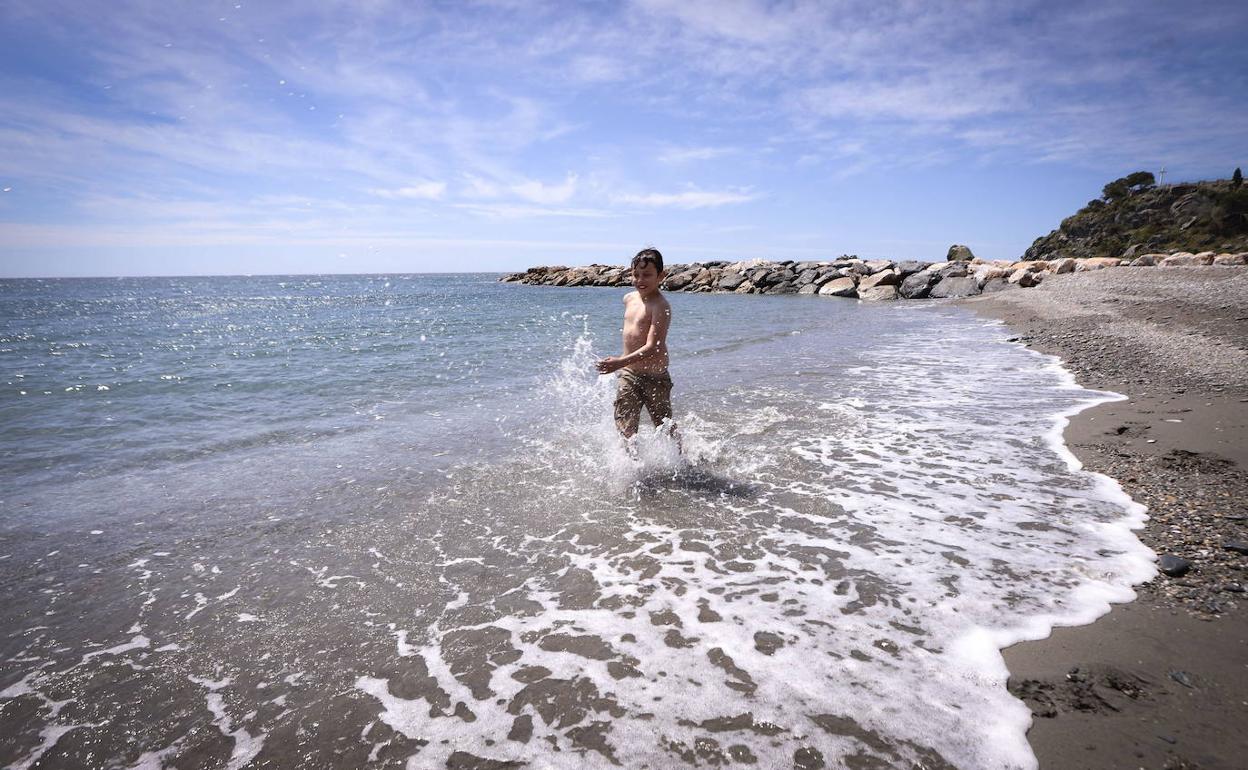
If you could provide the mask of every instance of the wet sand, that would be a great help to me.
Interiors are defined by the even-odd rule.
[[[1123,393],[1129,400],[1097,406],[1075,417],[1065,432],[1066,442],[1087,468],[1114,477],[1134,499],[1148,506],[1150,519],[1138,536],[1158,554],[1173,554],[1192,561],[1190,572],[1179,577],[1162,574],[1137,588],[1138,598],[1088,626],[1056,629],[1048,639],[1020,644],[1005,650],[1012,691],[1031,706],[1034,722],[1028,736],[1043,768],[1242,768],[1248,744],[1248,598],[1248,554],[1235,550],[1248,541],[1248,269],[1212,268],[1126,268],[1048,277],[1040,287],[962,300],[972,310],[1005,321],[1032,349],[1059,356],[1083,386]]]

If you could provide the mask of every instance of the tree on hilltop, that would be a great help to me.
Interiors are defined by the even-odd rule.
[[[1240,168],[1236,167],[1232,176],[1232,188],[1239,188],[1243,182],[1243,175]]]
[[[1155,176],[1149,171],[1138,171],[1106,184],[1103,188],[1102,193],[1105,200],[1110,201],[1117,200],[1153,187],[1156,183]]]

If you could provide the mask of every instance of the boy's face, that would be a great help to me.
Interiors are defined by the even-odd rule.
[[[640,266],[632,268],[633,287],[641,293],[646,293],[658,287],[662,279],[662,275],[652,263],[645,263]]]

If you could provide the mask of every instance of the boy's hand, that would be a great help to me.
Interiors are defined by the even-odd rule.
[[[625,364],[617,357],[608,357],[596,362],[596,370],[601,374],[609,374],[621,368]]]

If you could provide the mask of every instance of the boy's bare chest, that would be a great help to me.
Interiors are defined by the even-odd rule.
[[[624,317],[624,326],[626,332],[637,331],[635,330],[648,328],[651,320],[651,313],[648,307],[642,302],[630,302],[626,307]]]

